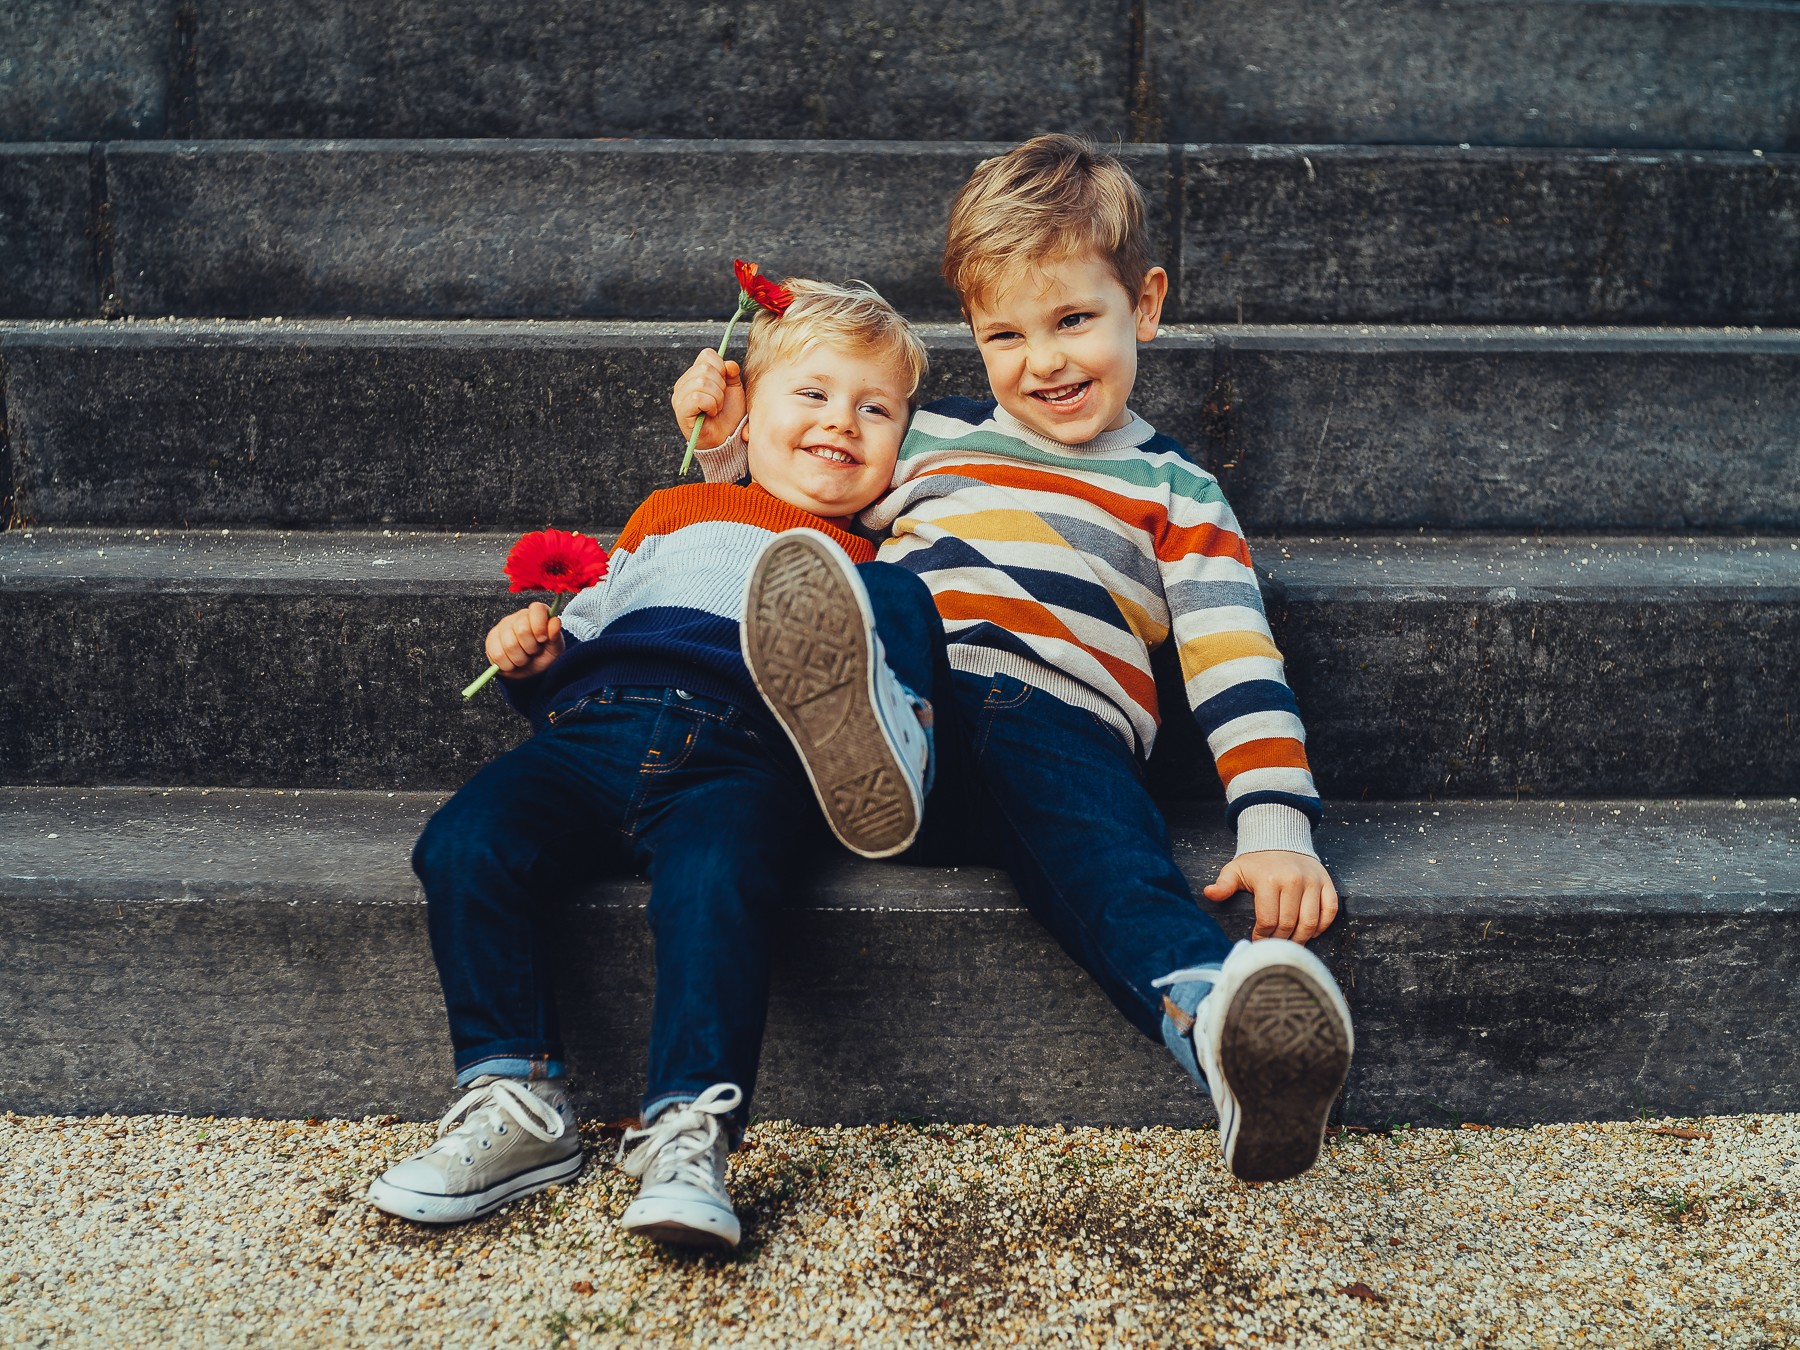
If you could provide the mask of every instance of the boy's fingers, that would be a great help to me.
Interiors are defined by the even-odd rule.
[[[739,362],[732,360],[724,362],[723,367],[727,385],[736,386],[741,383],[741,367]]]
[[[1319,888],[1309,885],[1305,888],[1300,902],[1298,920],[1293,936],[1293,940],[1304,943],[1322,931],[1321,915],[1322,897]]]
[[[1278,903],[1271,897],[1269,900],[1258,899],[1256,911],[1256,918],[1252,933],[1253,939],[1265,939],[1276,935],[1278,916]]]
[[[1321,918],[1318,931],[1325,931],[1335,920],[1339,911],[1339,898],[1334,886],[1328,882],[1324,887],[1321,902]]]
[[[531,636],[541,642],[548,638],[551,619],[548,606],[540,602],[534,602],[528,607],[527,614]]]
[[[1299,917],[1299,895],[1291,883],[1272,886],[1277,914],[1274,936],[1282,938],[1291,938]]]
[[[1208,898],[1216,902],[1222,902],[1231,898],[1242,888],[1240,875],[1236,863],[1225,864],[1214,881],[1203,889],[1202,893]]]

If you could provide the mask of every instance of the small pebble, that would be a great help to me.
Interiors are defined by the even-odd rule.
[[[0,1345],[695,1346],[1293,1346],[1767,1346],[1800,1344],[1800,1114],[1335,1135],[1314,1171],[1293,1183],[1246,1187],[1227,1176],[1213,1131],[922,1125],[816,1128],[764,1121],[732,1160],[729,1183],[746,1229],[734,1258],[669,1251],[620,1234],[615,1224],[636,1186],[610,1166],[617,1135],[585,1126],[590,1165],[578,1180],[461,1227],[424,1228],[377,1213],[362,1198],[371,1176],[431,1140],[431,1125],[382,1119],[284,1121],[156,1117],[3,1117],[0,1136],[10,1193],[0,1209]]]

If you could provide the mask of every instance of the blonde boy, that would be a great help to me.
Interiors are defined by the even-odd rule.
[[[749,478],[742,483],[691,484],[653,493],[625,525],[602,581],[577,596],[559,619],[538,603],[501,619],[485,642],[509,703],[532,720],[534,735],[483,768],[431,819],[412,855],[428,899],[429,930],[449,1015],[460,1099],[443,1119],[437,1144],[389,1169],[371,1185],[370,1201],[387,1212],[428,1224],[467,1220],[574,1175],[581,1165],[550,972],[549,908],[587,878],[647,871],[656,978],[642,1128],[627,1133],[624,1166],[643,1186],[621,1221],[626,1231],[672,1243],[731,1248],[740,1229],[724,1186],[725,1159],[745,1123],[761,1045],[771,949],[796,869],[826,837],[805,776],[755,691],[740,654],[740,618],[748,573],[770,539],[793,529],[827,549],[870,558],[873,546],[849,529],[854,515],[888,487],[926,356],[902,318],[873,291],[794,279],[786,315],[759,314],[749,335]],[[916,776],[924,770],[926,734],[884,668],[871,695],[904,724],[888,728]]]
[[[1152,259],[1140,190],[1117,160],[1070,136],[1043,136],[980,166],[954,202],[943,263],[985,363],[993,400],[944,399],[918,412],[902,449],[892,492],[862,517],[891,535],[863,577],[895,564],[926,582],[947,635],[946,676],[919,690],[937,706],[937,780],[925,825],[935,858],[981,858],[1007,867],[1023,900],[1138,1028],[1163,1043],[1214,1096],[1227,1164],[1246,1181],[1288,1178],[1312,1165],[1354,1046],[1348,1010],[1326,967],[1300,945],[1335,918],[1338,897],[1310,842],[1320,805],[1305,756],[1303,728],[1265,617],[1244,539],[1216,481],[1129,408],[1140,344],[1156,336],[1169,279]],[[1238,853],[1204,892],[1218,902],[1246,888],[1255,896],[1257,943],[1232,945],[1195,900],[1170,854],[1166,825],[1140,773],[1160,724],[1149,656],[1166,641],[1176,644],[1191,710],[1206,733],[1225,787]],[[765,696],[781,687],[782,606],[752,590],[745,627],[746,654]],[[806,702],[775,697],[769,705],[809,762]],[[812,587],[828,593],[842,568],[819,556]],[[711,396],[727,403],[726,372],[703,359]]]

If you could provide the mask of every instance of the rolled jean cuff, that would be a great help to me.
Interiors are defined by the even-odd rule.
[[[458,1070],[455,1084],[460,1088],[469,1086],[476,1078],[488,1075],[525,1080],[540,1081],[564,1078],[567,1073],[566,1066],[561,1060],[545,1057],[527,1057],[512,1055],[500,1055],[485,1058]]]
[[[1215,964],[1176,971],[1152,981],[1152,987],[1163,990],[1163,1012],[1161,1031],[1164,1044],[1176,1060],[1199,1085],[1206,1086],[1206,1081],[1198,1063],[1191,1034],[1198,1005],[1212,990],[1222,968]]]

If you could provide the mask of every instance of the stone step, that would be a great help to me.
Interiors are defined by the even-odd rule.
[[[1342,1109],[1350,1124],[1496,1123],[1800,1109],[1800,804],[1758,801],[1331,804],[1318,841],[1344,897],[1343,917],[1315,946],[1335,971],[1356,1017],[1358,1050]],[[449,1098],[448,1035],[407,850],[439,798],[428,794],[109,789],[0,790],[0,1108],[23,1112],[436,1116]],[[1211,1111],[1158,1047],[1138,1037],[1017,903],[1003,875],[979,867],[939,870],[833,860],[793,912],[792,936],[778,945],[759,1113],[823,1124],[904,1118],[1137,1125],[1205,1120]],[[651,990],[644,882],[624,878],[589,885],[558,912],[561,1002],[587,1110],[610,1120],[636,1112]],[[1172,822],[1178,858],[1196,886],[1211,880],[1231,851],[1223,832],[1187,812]],[[1242,896],[1219,912],[1234,936],[1250,925]]]
[[[718,342],[720,324],[691,322],[177,321],[0,323],[0,381],[17,514],[42,524],[320,527],[373,524],[476,529],[532,528],[550,519],[623,520],[649,490],[672,483],[677,464],[667,392],[695,349]],[[1604,329],[1179,326],[1143,350],[1134,405],[1220,477],[1244,523],[1257,532],[1329,529],[1800,530],[1800,331]],[[925,396],[983,391],[986,379],[962,325],[927,327],[934,368]]]
[[[957,318],[957,305],[937,274],[946,204],[993,143],[840,141],[246,141],[107,144],[92,164],[29,146],[0,146],[0,179],[16,156],[53,182],[25,203],[24,231],[53,239],[38,249],[65,274],[0,283],[32,307],[24,317],[112,316],[703,317],[720,314],[730,302],[729,256],[750,256],[773,272],[866,278],[915,318]],[[1170,321],[1794,324],[1800,321],[1800,155],[1307,146],[1142,146],[1123,150],[1151,198],[1153,228],[1176,278]],[[60,195],[84,171],[92,188],[92,250],[56,249]],[[48,302],[86,295],[93,299],[57,314]]]
[[[1309,729],[1309,750],[1323,791],[1335,797],[1787,795],[1800,780],[1800,538],[1368,535],[1253,539],[1273,626]],[[102,531],[54,528],[0,533],[0,649],[21,654],[0,691],[0,782],[421,788],[452,787],[524,729],[492,690],[465,707],[456,691],[481,668],[480,635],[514,605],[500,568],[511,535]],[[1218,793],[1210,760],[1189,718],[1171,717],[1159,747],[1160,789],[1172,798]]]
[[[1526,0],[1451,6],[1436,0],[1268,0],[1248,7],[1217,0],[1035,0],[1028,5],[934,4],[928,12],[899,0],[674,9],[642,0],[498,7],[467,0],[286,4],[142,0],[127,5],[35,4],[0,21],[0,49],[25,53],[0,82],[0,138],[714,136],[1018,139],[1052,125],[1101,138],[1800,149],[1800,16],[1786,3],[1571,4]]]

